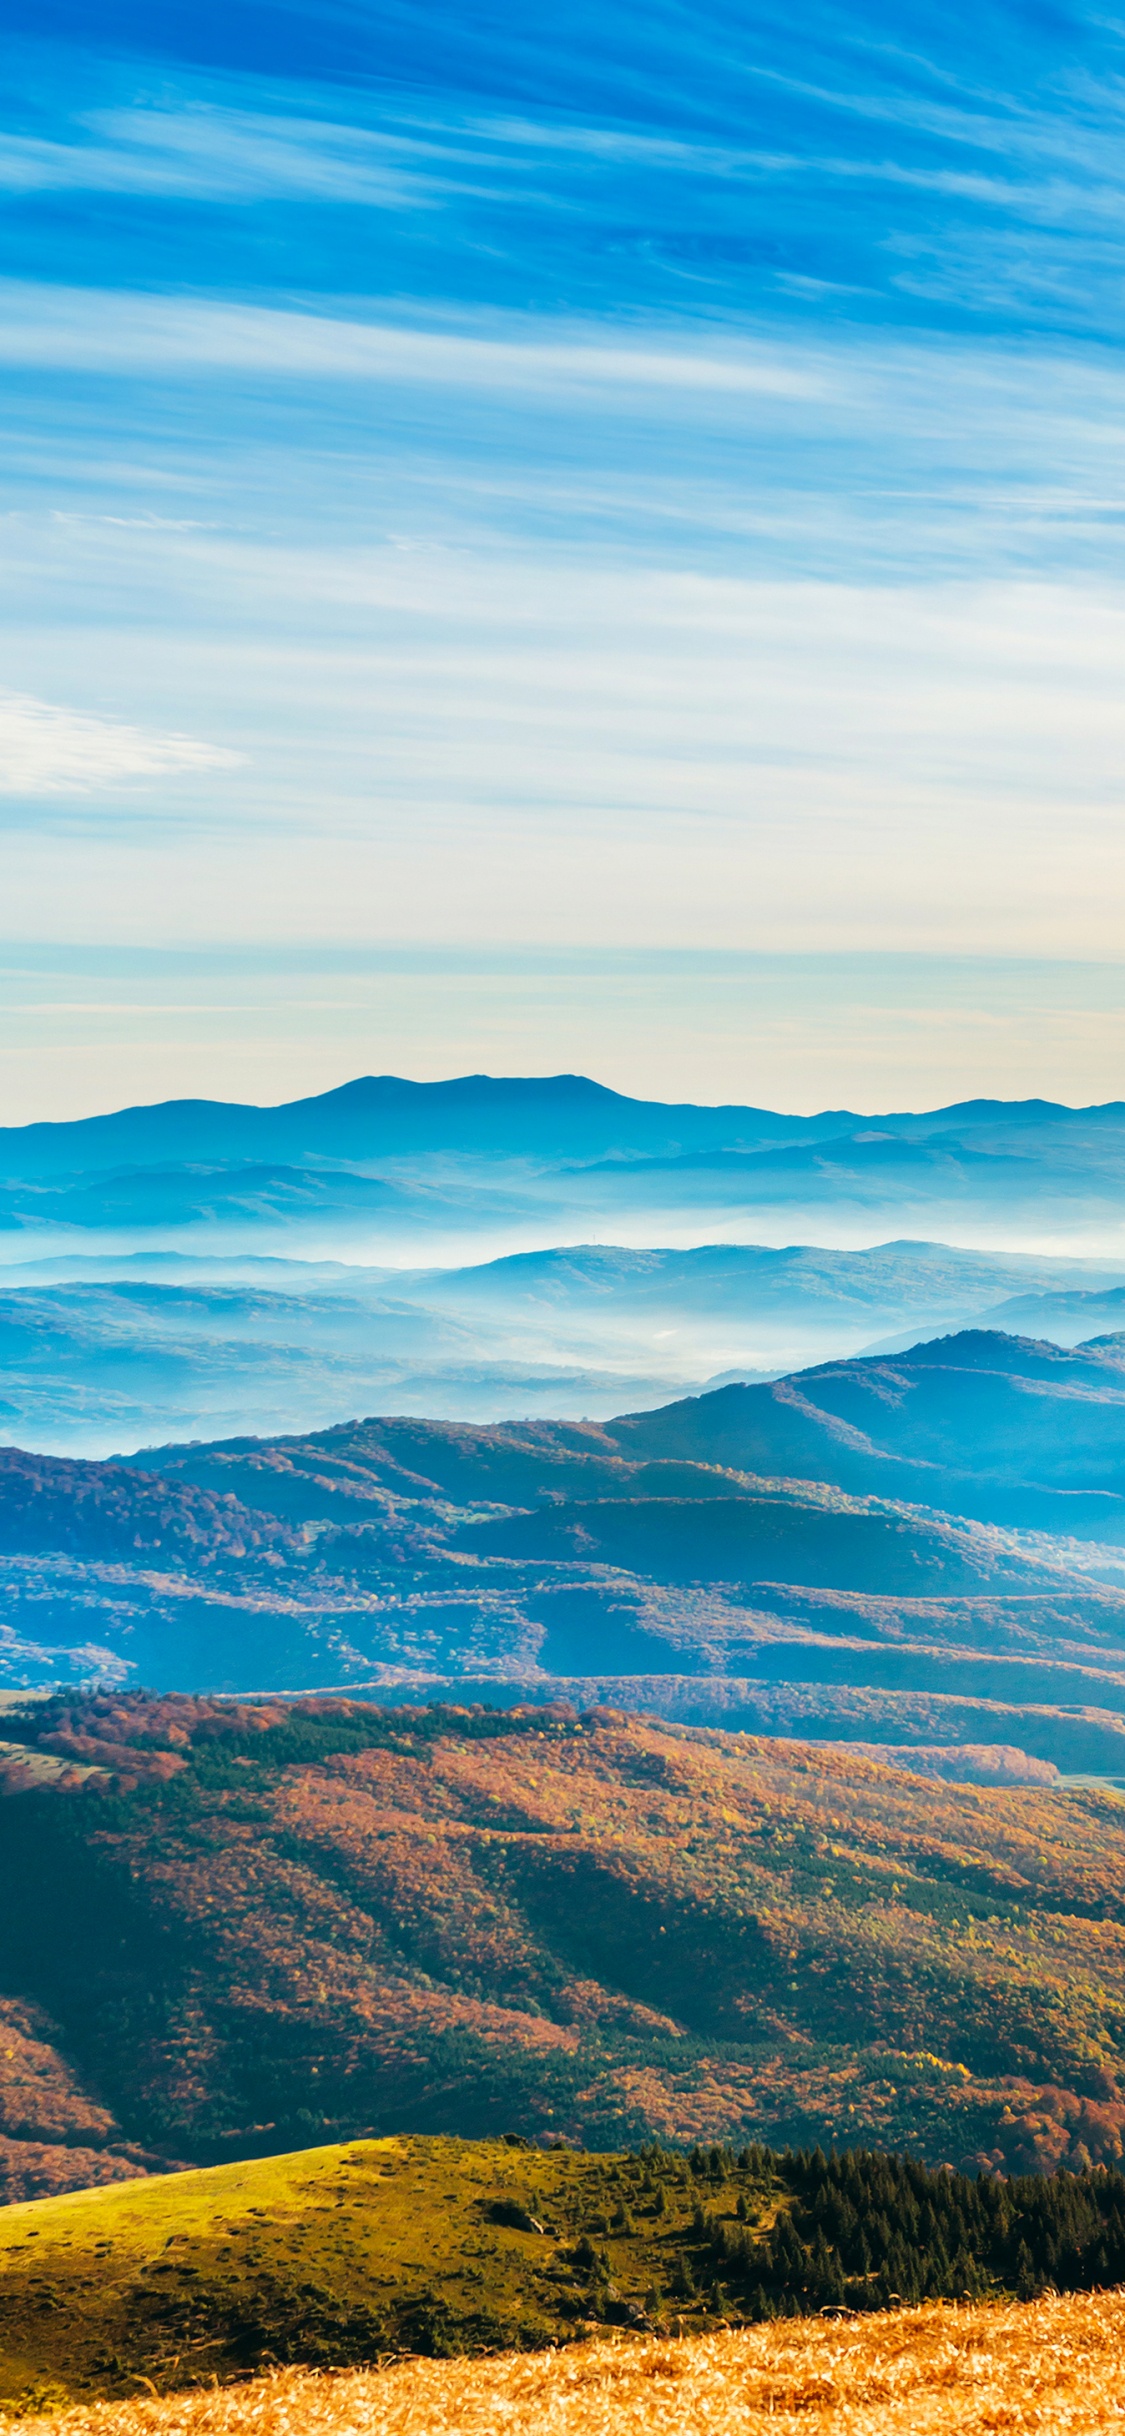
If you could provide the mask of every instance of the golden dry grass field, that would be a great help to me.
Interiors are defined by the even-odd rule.
[[[669,2342],[628,2338],[472,2361],[400,2360],[381,2370],[332,2375],[282,2371],[240,2386],[103,2405],[21,2423],[28,2436],[247,2436],[516,2436],[765,2436],[1021,2436],[1092,2436],[1125,2424],[1125,2292],[1055,2298],[1007,2307],[927,2306],[866,2319],[806,2320]]]

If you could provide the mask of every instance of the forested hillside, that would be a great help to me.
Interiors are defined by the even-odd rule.
[[[104,1698],[44,1705],[8,1724],[10,1798],[0,1803],[0,1992],[36,2039],[75,2094],[36,2111],[37,2081],[24,2049],[0,2063],[9,2192],[51,2180],[43,2151],[73,2138],[135,2172],[139,2155],[205,2162],[371,2131],[530,2132],[613,2146],[645,2138],[906,2145],[932,2162],[1022,2170],[1119,2158],[1125,2123],[1125,1809],[1106,1794],[979,1790],[899,1774],[840,1753],[683,1732],[605,1712],[388,1711],[342,1701],[265,1706]]]
[[[753,1479],[824,1482],[855,1496],[892,1498],[1003,1524],[1112,1539],[1125,1509],[1125,1336],[1114,1335],[1074,1348],[970,1328],[894,1354],[827,1364],[764,1383],[727,1387],[597,1426],[545,1422],[472,1431],[423,1422],[372,1421],[366,1425],[365,1459],[393,1487],[412,1474],[455,1496],[491,1496],[512,1505],[551,1491],[580,1499],[613,1494],[661,1494],[660,1481],[629,1487],[637,1466],[657,1464],[732,1471]],[[202,1479],[212,1449],[159,1448],[140,1459]],[[227,1460],[255,1462],[252,1442],[230,1443]],[[326,1431],[305,1442],[330,1452],[340,1433]]]

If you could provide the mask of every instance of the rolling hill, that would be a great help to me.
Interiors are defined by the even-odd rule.
[[[618,1410],[624,1400],[662,1403],[707,1372],[647,1360],[652,1348],[639,1342],[606,1347],[599,1360],[587,1337],[574,1343],[564,1322],[552,1335],[494,1321],[484,1311],[440,1308],[401,1295],[394,1277],[328,1264],[254,1263],[265,1275],[227,1281],[222,1272],[240,1264],[203,1261],[203,1275],[190,1283],[129,1275],[14,1284],[0,1294],[0,1427],[47,1453],[103,1456],[140,1438],[329,1427],[342,1410],[384,1403],[388,1409],[483,1421],[510,1411]]]
[[[98,1456],[141,1441],[321,1430],[349,1410],[488,1421],[511,1415],[606,1418],[735,1379],[751,1380],[942,1334],[976,1321],[986,1308],[1059,1310],[1089,1306],[1095,1316],[1064,1340],[1093,1334],[1101,1309],[1119,1316],[1120,1270],[1089,1262],[977,1253],[926,1242],[896,1242],[856,1251],[718,1243],[683,1251],[582,1244],[448,1269],[389,1268],[265,1254],[150,1249],[98,1254],[86,1249],[8,1263],[0,1276],[0,1427],[42,1451]],[[195,1171],[175,1208],[231,1216],[239,1178],[214,1171],[210,1185]],[[263,1222],[300,1209],[264,1195],[253,1205]],[[436,1186],[426,1201],[431,1215],[450,1206]]]
[[[1125,1408],[1120,1342],[1071,1352],[975,1332],[896,1356],[836,1365],[763,1386],[732,1388],[605,1424],[532,1421],[484,1426],[379,1417],[297,1437],[170,1444],[106,1464],[0,1451],[0,1575],[6,1596],[0,1683],[25,1690],[63,1680],[226,1692],[365,1687],[373,1697],[601,1698],[698,1722],[903,1743],[1006,1744],[1063,1768],[1121,1772],[1125,1713],[1125,1589],[1114,1537],[1116,1449]],[[994,1518],[1014,1505],[1018,1514],[1062,1513],[1084,1536],[1017,1532]]]
[[[590,1159],[609,1155],[676,1155],[687,1149],[812,1136],[827,1122],[834,1129],[841,1121],[780,1117],[764,1111],[634,1101],[579,1075],[543,1078],[466,1077],[421,1084],[393,1076],[363,1077],[320,1095],[272,1107],[208,1101],[175,1101],[83,1119],[0,1129],[0,1175],[29,1179],[111,1167],[266,1158],[273,1160],[363,1160],[458,1154],[500,1159],[529,1156]]]
[[[710,1463],[750,1472],[830,1481],[854,1494],[898,1497],[1011,1526],[1112,1541],[1125,1534],[1125,1336],[1112,1336],[1072,1349],[986,1330],[967,1330],[893,1355],[822,1366],[779,1382],[729,1387],[659,1412],[615,1421],[609,1429],[623,1453],[641,1457]]]
[[[388,1709],[344,1700],[265,1705],[94,1696],[7,1716],[0,1810],[0,1993],[16,2034],[0,2053],[0,2123],[8,2195],[90,2180],[89,2151],[117,2178],[164,2160],[204,2164],[378,2132],[557,2135],[608,2148],[646,2139],[905,2146],[932,2163],[1020,2172],[1118,2160],[1125,2137],[1125,1809],[1106,1793],[973,1789],[881,1768],[859,1755],[678,1729],[599,1710]]]
[[[641,1495],[649,1501],[672,1489],[670,1466],[681,1466],[681,1486],[714,1495],[717,1475],[737,1475],[748,1492],[768,1481],[824,1483],[858,1498],[890,1498],[1006,1526],[1110,1539],[1125,1508],[1125,1336],[1072,1349],[971,1329],[896,1354],[835,1363],[759,1384],[735,1384],[658,1409],[590,1425],[512,1424],[476,1431],[380,1418],[310,1437],[308,1446],[363,1466],[371,1482],[402,1488],[407,1473],[420,1483],[422,1496],[473,1497],[511,1505],[588,1492]],[[263,1497],[275,1459],[245,1442],[211,1449],[160,1447],[130,1459],[166,1471],[253,1473]],[[296,1440],[279,1444],[282,1466],[292,1445],[298,1465],[309,1466]],[[408,1449],[404,1470],[395,1450]]]
[[[1121,1333],[1125,1322],[1125,1286],[1100,1287],[1076,1285],[1072,1287],[1020,1292],[978,1315],[982,1324],[993,1329],[1047,1339],[1064,1346],[1073,1346]]]
[[[679,1161],[785,1150],[799,1154],[853,1140],[872,1148],[898,1143],[906,1156],[935,1137],[943,1147],[964,1137],[983,1158],[999,1136],[1029,1159],[1045,1133],[1068,1146],[1070,1167],[1097,1151],[1103,1163],[1113,1160],[1125,1122],[1125,1103],[1078,1111],[1049,1102],[976,1101],[932,1112],[866,1117],[845,1110],[800,1116],[735,1105],[714,1107],[637,1101],[581,1076],[503,1077],[477,1075],[421,1084],[393,1076],[364,1076],[326,1093],[272,1107],[199,1100],[174,1101],[64,1122],[0,1128],[0,1175],[26,1180],[136,1165],[257,1159],[342,1161],[464,1155],[490,1159],[643,1160]]]
[[[589,2378],[588,2342],[607,2331],[682,2341],[785,2315],[816,2323],[827,2291],[844,2296],[876,2342],[892,2282],[895,2303],[985,2294],[995,2300],[1053,2277],[1064,2291],[1098,2283],[1125,2258],[1125,2178],[1116,2173],[984,2185],[876,2155],[777,2157],[757,2148],[593,2156],[556,2147],[545,2152],[511,2134],[505,2143],[416,2138],[351,2143],[9,2209],[0,2220],[0,2412],[18,2417],[152,2392],[210,2390],[282,2362],[334,2370],[397,2356],[476,2359],[482,2395],[490,2391],[489,2352],[558,2354],[574,2347]]]

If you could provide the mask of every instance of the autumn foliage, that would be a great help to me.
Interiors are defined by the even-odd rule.
[[[62,1764],[57,1782],[0,1804],[0,1906],[6,1994],[33,2007],[121,2144],[200,2163],[373,2131],[529,2132],[612,2147],[648,2137],[906,2147],[936,2163],[1019,2172],[1117,2162],[1125,2141],[1125,1811],[1112,1795],[943,1785],[845,1752],[682,1730],[605,1711],[384,1710],[342,1700],[255,1704],[101,1696],[28,1711],[22,1752]]]

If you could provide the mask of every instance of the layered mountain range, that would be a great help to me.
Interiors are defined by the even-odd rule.
[[[603,1423],[529,1421],[488,1426],[380,1417],[294,1437],[170,1443],[109,1464],[6,1451],[0,1459],[0,1561],[7,1607],[0,1662],[11,1691],[67,1680],[229,1693],[363,1686],[383,1700],[438,1690],[488,1699],[602,1697],[688,1719],[898,1744],[1007,1746],[1068,1770],[1125,1770],[1125,1338],[1070,1348],[971,1330],[897,1354],[829,1365],[756,1385],[737,1385]]]
[[[973,1328],[607,1417],[473,1423],[381,1415],[287,1435],[176,1439],[109,1461],[0,1450],[0,2022],[0,2189],[13,2196],[373,2131],[529,2132],[608,2145],[658,2136],[901,2143],[973,2171],[1114,2162],[1125,2150],[1125,2039],[1116,1949],[1125,1771],[1125,1335],[1075,1345]],[[808,1256],[807,1290],[841,1292],[832,1256]]]
[[[270,1108],[204,1101],[173,1102],[86,1119],[0,1130],[0,1228],[64,1239],[68,1234],[241,1233],[260,1228],[400,1241],[408,1234],[519,1235],[542,1244],[589,1228],[590,1216],[681,1210],[698,1240],[700,1211],[918,1213],[1004,1218],[1013,1237],[1042,1235],[1044,1220],[1119,1240],[1120,1187],[1125,1170],[1125,1104],[1075,1110],[1046,1102],[975,1101],[935,1111],[863,1116],[845,1110],[798,1117],[753,1108],[680,1106],[631,1100],[579,1076],[497,1079],[479,1076],[428,1084],[368,1076],[320,1096]]]
[[[626,1408],[661,1405],[695,1387],[756,1378],[934,1336],[971,1323],[1074,1341],[1120,1321],[1125,1287],[1096,1264],[985,1253],[921,1242],[894,1242],[859,1251],[719,1244],[680,1251],[582,1244],[461,1267],[399,1270],[251,1253],[227,1257],[171,1251],[59,1254],[37,1263],[10,1263],[0,1279],[0,1425],[5,1435],[45,1451],[101,1456],[146,1439],[321,1430],[348,1410],[486,1421],[522,1416],[608,1418]]]
[[[763,1177],[863,1203],[867,1177],[942,1177],[977,1214],[1046,1188],[1087,1222],[1125,1144],[1121,1112],[971,1109],[881,1123],[643,1107],[571,1084],[359,1087],[277,1112],[170,1108],[6,1137],[8,1266],[0,1323],[10,1445],[0,1451],[0,2017],[0,2183],[11,2195],[373,2128],[495,2130],[511,2119],[576,2139],[745,2135],[914,2142],[937,2160],[1010,2167],[1117,2158],[1125,2144],[1115,1920],[1122,1816],[1109,1788],[1125,1777],[1125,1276],[1113,1260],[898,1239],[871,1246],[557,1242],[558,1211],[652,1212],[670,1174],[685,1225],[708,1191],[742,1233]],[[369,1229],[358,1262],[298,1237],[298,1208],[329,1234],[343,1209]],[[479,1243],[467,1264],[422,1257],[423,1206],[432,1249],[446,1220]],[[520,1205],[531,1243],[482,1260],[483,1236]],[[410,1204],[410,1259],[383,1257],[382,1213]]]
[[[979,1102],[925,1114],[788,1116],[754,1108],[677,1106],[631,1100],[577,1076],[418,1084],[380,1076],[274,1109],[194,1100],[0,1131],[0,1427],[43,1451],[101,1456],[147,1439],[320,1431],[345,1412],[417,1414],[485,1422],[521,1415],[604,1419],[730,1379],[753,1380],[981,1324],[1075,1343],[1117,1327],[1125,1298],[1125,1109]]]
[[[202,1100],[175,1101],[83,1119],[0,1129],[0,1174],[47,1183],[81,1169],[163,1168],[178,1163],[371,1159],[444,1155],[593,1161],[609,1158],[673,1162],[765,1153],[794,1155],[851,1140],[870,1150],[894,1141],[907,1153],[927,1144],[971,1143],[978,1159],[998,1152],[1031,1159],[1045,1131],[1069,1144],[1068,1169],[1113,1159],[1115,1139],[1125,1130],[1125,1102],[1079,1111],[1049,1102],[970,1101],[933,1112],[902,1112],[874,1118],[839,1109],[805,1117],[738,1105],[713,1107],[634,1100],[578,1075],[508,1079],[477,1075],[424,1084],[390,1076],[364,1077],[322,1094],[273,1107]]]

